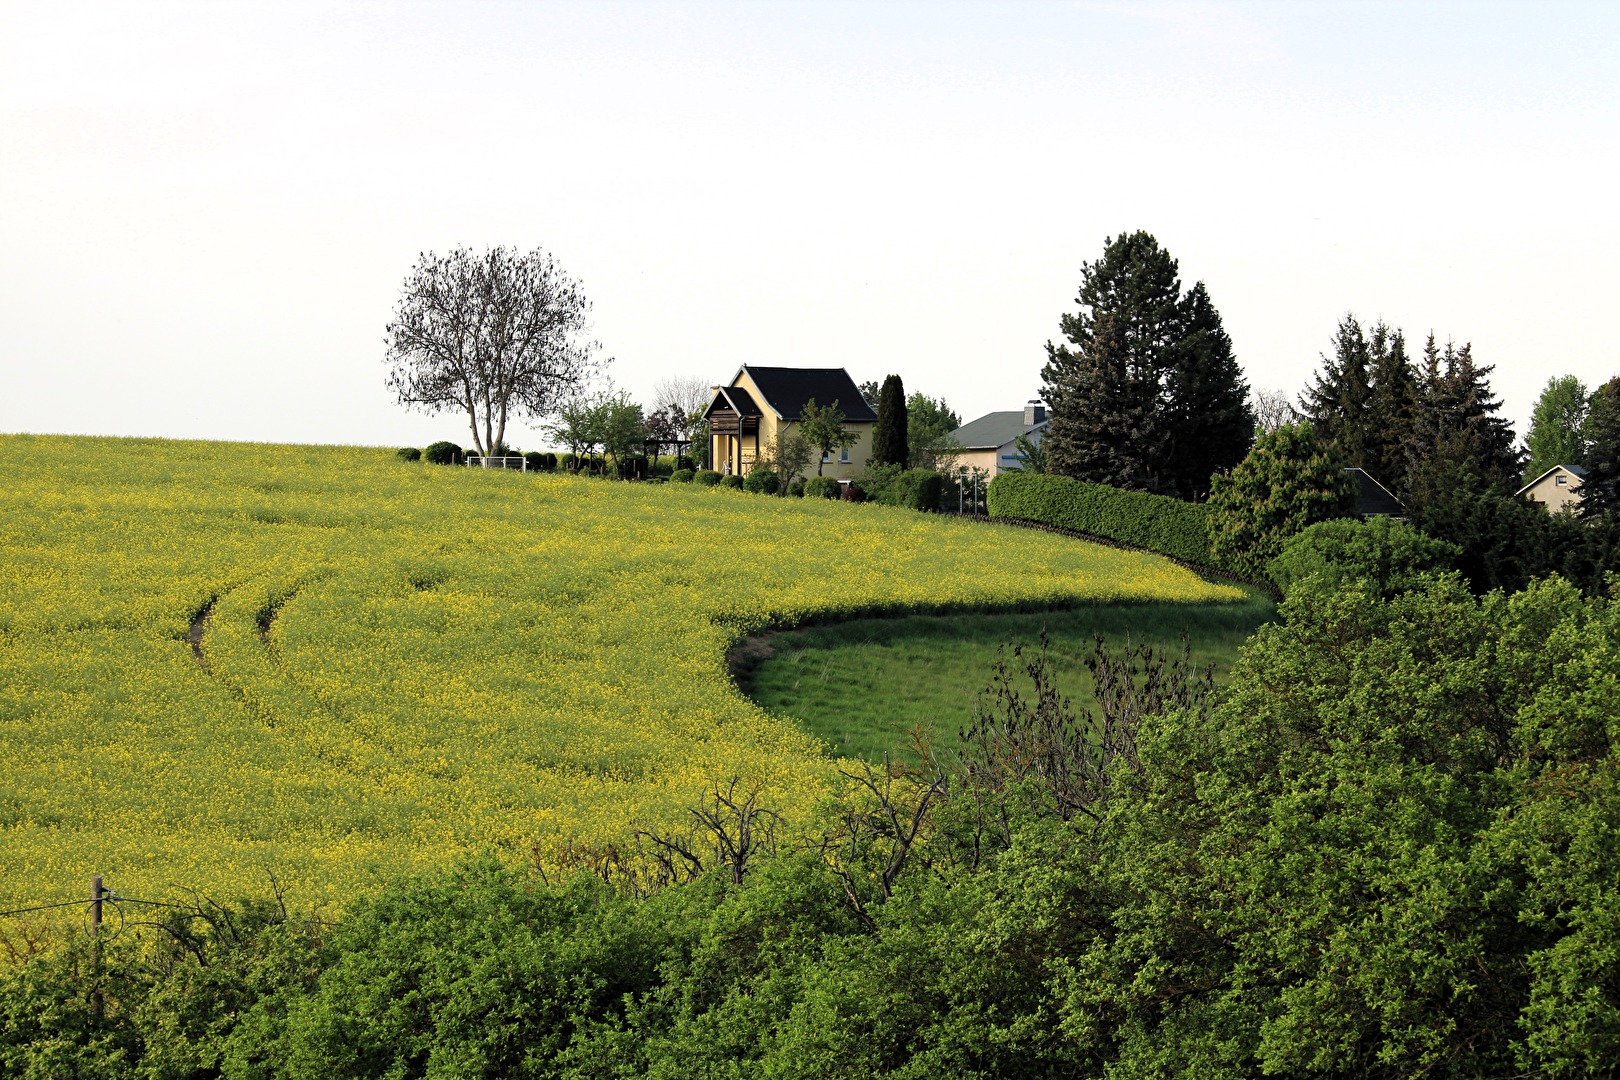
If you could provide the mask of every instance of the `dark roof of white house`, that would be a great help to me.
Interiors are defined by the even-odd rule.
[[[1351,474],[1357,485],[1357,513],[1363,516],[1404,516],[1405,510],[1392,493],[1363,469],[1354,467],[1344,470]]]
[[[997,448],[1012,442],[1018,437],[1047,426],[1049,420],[1043,420],[1033,424],[1024,424],[1025,413],[1021,410],[992,412],[972,421],[953,431],[950,436],[968,450]]]
[[[804,405],[813,398],[819,407],[836,403],[848,422],[875,422],[878,418],[846,370],[842,368],[796,368],[743,365],[733,383],[746,371],[766,403],[784,420],[795,421],[801,418]]]

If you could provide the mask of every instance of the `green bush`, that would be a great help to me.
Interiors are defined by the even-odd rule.
[[[804,485],[804,497],[836,499],[841,496],[841,486],[835,478],[823,476],[808,478]]]
[[[939,509],[944,487],[943,477],[933,469],[908,469],[897,477],[884,498],[879,501],[892,505],[898,505],[924,512],[933,512]]]
[[[680,483],[690,483],[694,481],[695,472],[688,468],[682,468],[674,471],[669,478],[671,482]]]
[[[745,489],[753,493],[760,494],[773,495],[778,492],[780,484],[779,479],[774,470],[757,467],[749,474],[744,482]]]
[[[677,471],[684,470],[696,472],[697,466],[695,461],[692,457],[685,455],[678,455],[674,464]]]
[[[464,456],[462,448],[456,444],[446,441],[440,441],[429,445],[423,452],[423,457],[430,463],[442,465],[458,465],[463,462]]]
[[[1286,593],[1290,594],[1310,582],[1312,587],[1334,590],[1357,580],[1366,582],[1377,596],[1390,596],[1425,587],[1425,575],[1450,569],[1461,552],[1460,546],[1436,539],[1386,516],[1365,520],[1341,519],[1319,522],[1284,541],[1282,553],[1269,565],[1270,578]]]
[[[1206,506],[1168,497],[1119,489],[1057,475],[1010,471],[998,474],[989,485],[987,500],[989,516],[1031,521],[1093,534],[1205,566],[1218,566],[1209,547]]]
[[[786,493],[788,497],[796,497],[801,498],[805,495],[806,481],[802,478],[795,478],[788,486]]]
[[[725,474],[720,477],[719,486],[725,488],[741,490],[744,486],[744,481],[741,476],[734,474]]]
[[[420,461],[422,454],[421,450],[413,447],[400,448],[396,452],[396,456],[403,461],[412,462]]]
[[[700,486],[712,487],[720,483],[721,479],[721,475],[718,471],[712,470],[699,470],[694,475],[694,482]]]
[[[1264,573],[1271,561],[1281,554],[1283,542],[1316,522],[1349,516],[1355,512],[1355,487],[1336,448],[1320,440],[1308,422],[1261,434],[1250,452],[1230,473],[1212,478],[1208,520],[1210,549],[1221,564],[1247,573]]]
[[[523,455],[525,461],[526,467],[529,471],[545,471],[545,460],[547,455],[542,452],[534,451],[530,451]]]

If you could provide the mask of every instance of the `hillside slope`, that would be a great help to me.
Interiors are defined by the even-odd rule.
[[[0,435],[0,822],[0,902],[9,905],[79,896],[93,870],[131,897],[179,884],[228,893],[261,889],[271,871],[301,899],[341,901],[356,890],[481,850],[543,857],[678,819],[714,780],[735,775],[767,785],[777,805],[802,806],[820,793],[829,767],[813,739],[742,698],[725,674],[724,649],[743,632],[814,615],[959,605],[1038,606],[1086,600],[1223,602],[1240,598],[1158,558],[888,508],[400,463],[388,450]]]

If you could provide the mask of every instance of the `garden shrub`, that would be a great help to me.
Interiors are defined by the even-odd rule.
[[[671,482],[682,483],[691,483],[696,475],[694,471],[688,468],[682,468],[674,471],[669,478]]]
[[[789,484],[786,491],[787,496],[802,498],[806,492],[806,481],[802,478],[795,477]]]
[[[719,486],[725,488],[741,490],[744,486],[744,481],[742,477],[736,474],[727,474],[720,476]]]
[[[745,489],[753,493],[760,494],[773,495],[777,493],[779,489],[780,481],[774,470],[757,466],[747,477],[744,483]]]
[[[714,470],[699,470],[694,475],[694,481],[697,485],[711,487],[719,484],[722,474]]]
[[[815,476],[805,481],[804,490],[805,497],[835,499],[841,497],[841,486],[835,478],[823,476]]]
[[[1281,554],[1283,541],[1319,521],[1349,516],[1355,512],[1355,486],[1336,449],[1320,440],[1308,422],[1261,434],[1248,455],[1230,473],[1212,478],[1208,521],[1210,549],[1222,564],[1246,573],[1264,573],[1269,563]]]
[[[1105,537],[1200,565],[1219,565],[1212,555],[1208,538],[1207,507],[1173,498],[1111,487],[1053,474],[1011,471],[998,474],[989,485],[987,500],[989,516],[1030,521]]]
[[[868,464],[855,479],[871,502],[887,502],[889,492],[905,469],[904,465],[872,462]]]
[[[1409,526],[1382,515],[1368,520],[1338,519],[1314,524],[1284,542],[1282,553],[1269,565],[1270,578],[1287,594],[1312,581],[1312,587],[1334,590],[1357,580],[1366,582],[1376,595],[1387,597],[1424,587],[1426,575],[1452,568],[1462,549],[1457,545],[1430,537]]]
[[[561,456],[559,464],[561,468],[566,471],[573,471],[577,470],[581,459],[576,455],[572,453],[566,453]]]
[[[844,502],[861,503],[867,501],[867,493],[857,482],[852,481],[847,484],[841,486],[841,496]]]
[[[411,447],[397,449],[396,455],[399,459],[409,462],[418,462],[422,457],[422,453],[420,449]]]
[[[902,506],[925,512],[933,512],[939,509],[944,487],[943,479],[939,473],[930,469],[917,468],[904,471],[895,478],[884,498],[877,500],[888,504]]]
[[[674,464],[677,471],[683,470],[696,471],[697,467],[695,460],[691,457],[686,455],[678,455]]]
[[[546,455],[542,452],[532,451],[523,455],[526,464],[526,468],[530,471],[544,471]]]
[[[454,443],[446,441],[438,441],[425,448],[422,455],[429,463],[444,465],[459,465],[465,460],[462,448]]]

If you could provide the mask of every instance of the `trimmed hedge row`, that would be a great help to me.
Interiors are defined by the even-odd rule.
[[[989,516],[1031,521],[1101,536],[1203,566],[1219,568],[1210,547],[1206,506],[1163,496],[1124,490],[1056,475],[1006,471],[994,477],[988,489],[987,503]]]

